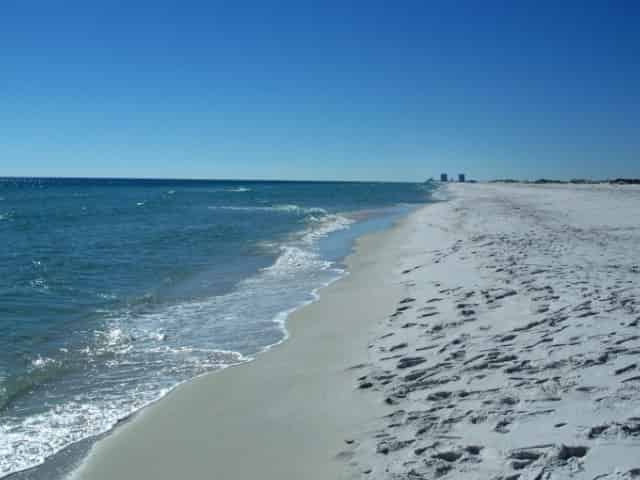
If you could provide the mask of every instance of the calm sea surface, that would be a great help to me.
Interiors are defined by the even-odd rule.
[[[0,477],[39,465],[66,447],[110,430],[118,421],[161,397],[182,381],[250,358],[286,338],[286,313],[314,299],[316,289],[338,278],[343,272],[340,262],[349,251],[355,236],[384,227],[415,206],[429,201],[430,187],[422,184],[45,179],[0,179]]]

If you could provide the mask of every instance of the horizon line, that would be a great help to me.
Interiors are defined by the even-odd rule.
[[[297,183],[405,183],[409,184],[426,182],[428,179],[418,181],[402,180],[334,180],[284,179],[252,178],[214,178],[182,177],[138,177],[134,176],[130,177],[126,176],[55,176],[45,175],[41,176],[25,175],[0,175],[0,180],[10,179],[13,180],[32,179],[49,180],[133,180],[156,181],[181,181],[204,182],[210,181],[233,182],[251,182],[256,183],[260,182]]]

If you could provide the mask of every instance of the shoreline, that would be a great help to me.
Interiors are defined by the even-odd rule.
[[[237,361],[182,381],[163,392],[160,397],[151,401],[144,406],[121,417],[106,431],[80,440],[70,444],[48,457],[41,463],[28,468],[8,474],[6,478],[32,480],[55,478],[68,478],[78,466],[82,465],[95,444],[112,435],[126,424],[132,422],[147,409],[162,401],[183,385],[200,377],[218,373],[228,368],[250,363],[288,340],[290,333],[287,322],[292,313],[305,308],[319,299],[319,292],[350,274],[345,263],[347,258],[354,253],[357,242],[364,237],[391,229],[419,207],[402,206],[387,209],[384,216],[375,216],[354,221],[353,228],[331,232],[339,237],[329,237],[320,239],[320,244],[324,243],[335,250],[331,252],[334,258],[328,257],[332,264],[329,269],[335,276],[309,291],[306,299],[287,309],[280,312],[273,318],[273,322],[282,333],[282,338],[263,347],[258,351],[245,356],[241,353],[224,350],[219,352],[239,355]],[[336,246],[345,252],[336,257]]]
[[[366,300],[370,297],[361,288],[366,277],[379,279],[379,275],[371,275],[371,269],[389,276],[399,251],[388,252],[386,262],[381,262],[379,253],[385,246],[401,238],[400,229],[408,227],[411,215],[433,204],[428,203],[395,220],[387,229],[364,234],[356,239],[352,251],[343,261],[347,268],[343,276],[316,291],[317,298],[289,313],[286,323],[288,338],[262,351],[254,360],[202,375],[181,384],[155,403],[136,413],[94,444],[89,453],[67,477],[74,480],[87,478],[96,479],[132,475],[138,478],[176,478],[180,469],[210,475],[217,472],[224,478],[243,478],[258,474],[265,478],[328,478],[337,478],[345,472],[345,441],[363,426],[375,421],[386,408],[378,402],[367,400],[354,386],[357,372],[348,368],[367,361],[369,335],[365,334],[386,314],[370,308],[371,320],[363,320],[363,311],[351,312],[354,289]],[[264,449],[265,445],[276,443],[282,447],[272,448],[271,456],[226,465],[224,461],[235,447],[251,450],[252,438],[255,450]],[[268,423],[273,438],[258,440],[255,428],[250,428],[246,416],[253,416],[253,423],[265,420],[260,407],[265,404],[274,409],[281,421]],[[393,297],[401,294],[399,285],[374,286],[380,291],[376,305],[382,307],[393,304]],[[278,380],[302,398],[298,400],[283,397],[278,389],[263,382],[268,378]],[[307,426],[294,436],[286,425],[286,411],[294,412],[296,419]],[[341,333],[344,342],[337,348],[334,342],[339,319],[353,321]],[[297,451],[308,458],[303,462],[281,462]],[[146,441],[165,436],[164,446],[143,447]],[[315,447],[305,446],[314,431],[320,435]],[[338,358],[324,366],[326,352],[332,351]],[[263,463],[267,460],[278,463],[270,474]],[[152,462],[161,452],[170,465]],[[308,353],[318,342],[324,347],[312,357]],[[337,392],[339,396],[330,409],[325,402]],[[194,443],[194,437],[199,437],[193,448],[180,446],[182,441]],[[243,411],[237,409],[237,396],[242,397]],[[317,411],[326,411],[325,418],[318,422]],[[296,376],[308,377],[309,370],[313,370],[312,378],[296,380]],[[215,405],[208,405],[207,398],[215,398]],[[194,403],[198,405],[198,412],[189,411]],[[321,400],[308,398],[313,391]],[[167,413],[174,417],[174,421],[166,422]],[[219,435],[225,440],[220,441],[210,437]],[[206,418],[207,425],[203,428],[201,422]],[[343,415],[336,415],[337,410],[343,410]],[[330,323],[325,318],[335,316]],[[311,473],[310,463],[316,465]],[[236,441],[228,442],[231,435]],[[331,370],[323,370],[330,364]]]

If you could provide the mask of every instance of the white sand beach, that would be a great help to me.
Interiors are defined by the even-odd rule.
[[[356,449],[359,471],[372,471],[371,478],[501,478],[505,479],[598,478],[636,478],[640,473],[640,373],[637,362],[640,351],[640,190],[634,187],[550,185],[489,185],[450,186],[451,200],[419,211],[412,219],[413,230],[404,243],[406,254],[400,266],[406,294],[378,331],[371,368],[363,370],[363,381],[372,395],[388,403],[391,411],[374,434],[364,438]]]
[[[449,200],[420,208],[393,229],[361,239],[348,264],[351,274],[321,291],[319,300],[291,315],[287,323],[292,337],[252,362],[188,382],[96,444],[87,460],[71,476],[75,479],[299,479],[373,478],[378,479],[465,478],[542,479],[565,478],[593,479],[632,478],[640,475],[640,188],[607,186],[465,184],[448,186]]]

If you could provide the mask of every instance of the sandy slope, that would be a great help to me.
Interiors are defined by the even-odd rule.
[[[388,405],[390,413],[378,421],[377,430],[354,443],[354,476],[379,479],[462,478],[548,479],[553,478],[640,478],[640,189],[633,187],[589,186],[458,185],[449,187],[452,200],[422,210],[411,219],[413,230],[405,241],[405,258],[396,273],[403,277],[404,296],[381,323],[372,347],[372,363],[360,369],[360,387]]]

